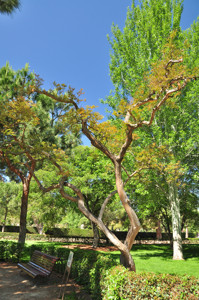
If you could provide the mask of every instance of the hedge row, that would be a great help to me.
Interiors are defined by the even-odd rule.
[[[198,299],[199,282],[196,278],[183,276],[181,277],[173,275],[163,274],[143,273],[139,274],[131,272],[121,266],[117,265],[117,262],[108,254],[102,254],[95,251],[86,251],[78,249],[74,249],[74,260],[72,265],[71,276],[90,293],[93,299],[100,300],[115,299],[113,300],[126,299],[184,299],[191,300]],[[34,250],[39,250],[49,254],[57,256],[62,259],[55,266],[58,272],[63,274],[70,250],[63,247],[58,247],[54,244],[50,244],[25,246],[21,254],[18,243],[14,242],[0,241],[0,259],[5,260],[16,261],[20,260],[24,261],[28,261]]]
[[[199,282],[196,278],[192,277],[180,277],[175,275],[163,274],[145,273],[137,274],[133,272],[127,271],[124,267],[120,266],[116,266],[104,272],[102,279],[103,280],[101,286],[103,299],[112,299],[116,300],[123,299],[127,300],[152,299],[184,299],[188,300],[199,299]]]
[[[19,233],[19,226],[7,225],[5,227],[5,232],[14,232]],[[35,227],[31,226],[27,226],[26,228],[26,232],[32,234],[36,234],[38,233],[38,229]],[[0,231],[2,231],[2,227],[0,224]]]

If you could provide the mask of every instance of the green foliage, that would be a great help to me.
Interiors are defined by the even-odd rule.
[[[199,128],[198,121],[198,81],[190,82],[180,97],[170,98],[168,102],[169,108],[163,106],[157,114],[151,127],[137,131],[139,137],[133,143],[131,154],[124,163],[127,171],[135,168],[136,160],[140,164],[152,158],[156,164],[148,165],[152,170],[147,170],[141,173],[132,184],[127,186],[132,203],[136,207],[143,226],[149,229],[156,227],[157,218],[161,220],[165,230],[168,231],[171,224],[171,217],[170,208],[171,202],[168,198],[170,182],[175,184],[181,204],[182,228],[186,222],[192,228],[197,228],[199,219],[197,210],[198,204],[197,176],[198,172],[198,132]],[[184,49],[182,53],[186,67],[194,69],[198,66],[199,48],[198,44],[199,32],[199,21],[194,22],[188,30],[183,32],[180,27],[180,23],[183,6],[183,1],[162,0],[158,1],[152,0],[141,0],[137,7],[133,0],[132,5],[128,11],[125,26],[122,31],[115,25],[112,29],[112,35],[109,39],[112,49],[111,55],[110,70],[111,79],[115,87],[111,95],[103,102],[108,103],[111,108],[117,110],[116,117],[121,119],[121,114],[132,98],[133,104],[139,99],[155,85],[161,89],[163,81],[161,80],[162,72],[157,68],[154,79],[150,81],[146,73],[151,71],[155,61],[160,60],[162,51],[171,32],[175,29],[176,35],[169,47],[170,51],[176,43],[178,49]],[[157,149],[162,146],[169,151],[157,159],[157,155],[154,151],[150,153],[149,145],[153,143]],[[135,112],[133,122],[140,117],[139,112]],[[164,51],[164,55],[168,53]]]
[[[149,0],[141,0],[139,5],[135,7],[135,1],[133,0],[131,8],[127,12],[127,17],[123,31],[117,26],[113,25],[112,30],[112,38],[108,37],[112,48],[110,66],[110,76],[115,88],[112,94],[104,102],[109,104],[112,108],[116,109],[121,99],[122,98],[126,100],[133,96],[135,91],[143,82],[145,72],[150,70],[153,62],[160,58],[160,54],[163,46],[172,30],[178,30],[180,33],[180,22],[182,10],[182,0],[173,1],[171,0]]]
[[[19,222],[19,212],[20,208],[19,203],[21,192],[20,194],[21,185],[16,183],[13,181],[9,182],[0,182],[0,216],[1,214],[0,220],[0,224],[6,225],[11,223],[18,222]]]
[[[130,300],[133,299],[193,299],[198,299],[198,295],[199,281],[193,277],[180,277],[172,275],[161,274],[145,273],[138,274],[128,271],[122,266],[118,266],[110,269],[104,272],[102,278],[102,299],[115,299],[113,300],[126,299]]]
[[[92,230],[87,229],[73,228],[51,228],[46,231],[46,234],[49,234],[54,236],[55,237],[93,237],[93,233]]]
[[[0,0],[0,13],[5,14],[12,14],[12,12],[16,9],[20,7],[20,0]]]
[[[112,165],[105,155],[104,155],[98,150],[93,147],[83,146],[77,146],[71,153],[70,159],[71,171],[71,183],[80,188],[85,198],[86,205],[92,213],[96,216],[98,216],[102,204],[106,198],[115,188],[115,182],[113,167]],[[123,211],[120,204],[118,205],[115,197],[113,196],[107,205],[104,217],[106,224],[111,224],[112,220],[114,222],[116,216],[118,211],[120,212],[117,214],[121,216]],[[82,220],[84,224],[86,223],[85,220]]]
[[[23,255],[22,249],[21,245],[16,242],[6,241],[0,241],[0,260],[7,261],[18,262],[22,254],[23,257]]]

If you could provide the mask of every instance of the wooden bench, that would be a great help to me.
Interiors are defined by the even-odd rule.
[[[20,268],[32,277],[34,278],[39,277],[45,278],[49,277],[52,272],[54,266],[57,260],[58,262],[59,258],[43,253],[39,251],[35,250],[32,255],[31,260],[27,263],[18,263],[18,267]]]

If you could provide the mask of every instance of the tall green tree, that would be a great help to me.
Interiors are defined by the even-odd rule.
[[[141,0],[139,5],[135,6],[135,1],[133,0],[131,8],[127,10],[127,15],[125,25],[122,31],[117,25],[112,25],[112,36],[108,37],[111,47],[110,62],[109,67],[111,80],[114,85],[114,89],[111,94],[106,100],[102,101],[108,104],[113,109],[117,108],[121,99],[129,100],[133,97],[137,87],[142,85],[145,77],[146,71],[150,71],[153,62],[160,58],[163,45],[165,44],[172,30],[177,30],[180,35],[180,23],[183,6],[183,0],[158,0]]]
[[[35,168],[36,164],[35,160],[30,156],[25,158],[24,155],[25,149],[34,145],[34,135],[29,134],[32,130],[33,126],[37,124],[37,118],[31,106],[31,102],[27,104],[26,100],[31,98],[31,94],[28,89],[30,84],[34,81],[34,76],[28,70],[27,64],[22,70],[15,72],[8,64],[0,70],[0,88],[1,92],[0,99],[0,157],[1,162],[8,167],[10,171],[14,173],[22,182],[23,190],[21,201],[20,227],[19,238],[19,243],[24,243],[26,234],[26,221],[29,187],[32,176],[32,173]],[[27,146],[27,136],[31,137]],[[30,172],[26,169],[28,164],[30,167]]]
[[[35,84],[36,78],[34,74],[29,71],[28,64],[22,70],[14,71],[8,64],[0,70],[0,157],[2,166],[2,170],[8,169],[22,182],[23,188],[23,192],[21,200],[20,230],[19,235],[19,242],[24,244],[26,233],[26,222],[29,192],[31,179],[34,171],[41,168],[43,162],[49,152],[49,145],[53,152],[54,146],[61,149],[79,143],[79,138],[67,139],[69,135],[67,128],[62,129],[58,120],[58,116],[62,114],[69,106],[65,104],[53,104],[52,100],[42,95],[38,95],[31,89]]]

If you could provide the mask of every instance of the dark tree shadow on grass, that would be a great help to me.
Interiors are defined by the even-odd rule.
[[[147,259],[158,257],[163,259],[164,260],[171,260],[173,255],[173,251],[170,246],[171,245],[134,245],[131,252],[133,257],[135,258],[139,258],[145,260],[149,260]],[[195,258],[199,260],[199,244],[194,244],[196,245],[183,245],[183,249],[184,259],[187,260],[185,259]],[[115,260],[119,260],[120,254],[118,253],[111,253],[111,257]]]

